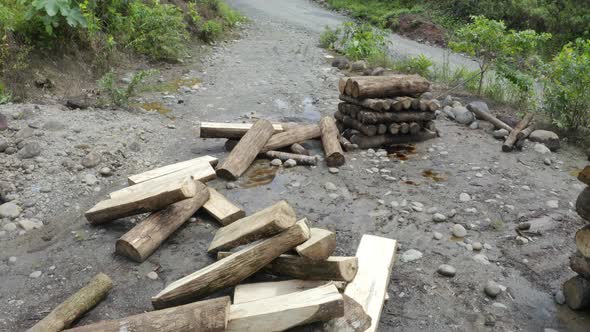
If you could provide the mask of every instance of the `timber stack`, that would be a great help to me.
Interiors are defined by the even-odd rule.
[[[322,331],[377,331],[378,325],[397,251],[396,240],[370,235],[363,235],[355,256],[336,256],[337,239],[335,232],[311,226],[311,221],[297,214],[288,201],[280,201],[249,215],[214,188],[206,185],[218,175],[235,176],[242,172],[245,163],[235,161],[250,160],[272,139],[276,127],[265,121],[250,125],[235,149],[244,142],[239,156],[220,162],[214,157],[204,156],[127,177],[129,186],[111,193],[108,198],[98,203],[85,214],[89,223],[97,226],[121,222],[124,217],[146,214],[142,220],[113,244],[115,253],[137,263],[144,262],[193,215],[202,210],[220,224],[207,250],[212,256],[212,263],[169,284],[150,300],[155,310],[71,328],[73,332],[124,331],[252,331],[261,332],[281,331],[312,323]],[[72,295],[29,331],[60,331],[70,328],[78,318],[102,300],[113,287],[111,279],[102,273],[87,285]],[[320,132],[328,156],[340,147],[338,139],[331,143],[329,136],[337,135],[333,118],[324,118],[317,127]],[[241,283],[258,273],[281,277],[281,281]],[[227,296],[209,298],[213,294],[233,287],[233,301]]]
[[[369,76],[341,78],[338,85],[341,103],[334,115],[339,129],[343,138],[363,149],[380,147],[395,144],[418,142],[437,137],[437,131],[434,121],[436,112],[440,107],[440,103],[436,100],[422,98],[422,95],[430,90],[430,82],[422,77],[415,75],[393,75],[391,76]]]
[[[578,274],[566,281],[563,285],[563,292],[567,305],[574,310],[581,310],[590,308],[590,164],[579,174],[578,179],[586,185],[586,187],[579,196],[576,203],[576,210],[579,215],[589,223],[577,231],[575,237],[575,242],[577,250],[570,258],[570,268]]]

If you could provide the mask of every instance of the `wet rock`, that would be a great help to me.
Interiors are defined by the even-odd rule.
[[[441,240],[443,238],[443,234],[439,232],[433,232],[433,238],[437,240]]]
[[[99,172],[101,175],[106,177],[112,175],[112,171],[111,168],[107,167],[102,167]]]
[[[357,61],[356,61],[351,64],[351,70],[354,71],[362,71],[366,69],[367,69],[367,65],[365,61],[361,60]]]
[[[31,219],[22,219],[18,221],[18,223],[25,231],[29,231],[42,228],[44,226],[42,221]]]
[[[237,188],[239,186],[234,182],[230,182],[226,183],[226,189],[230,190],[233,189]]]
[[[544,144],[547,147],[552,151],[557,151],[560,147],[560,143],[559,136],[555,133],[550,131],[544,130],[534,130],[530,135],[528,139],[533,142]]]
[[[453,236],[460,238],[462,238],[466,236],[467,235],[467,231],[466,230],[463,226],[459,224],[455,224],[452,229],[452,232]]]
[[[101,157],[98,153],[93,151],[93,152],[88,153],[81,161],[81,165],[85,167],[86,168],[92,168],[96,166],[100,163],[102,158]]]
[[[153,280],[157,280],[158,278],[158,274],[154,271],[150,271],[152,272],[147,273],[146,277],[149,279]]]
[[[509,134],[508,130],[504,129],[497,129],[499,130],[495,130],[492,134],[494,138],[499,139],[503,139],[509,135]]]
[[[401,258],[400,258],[402,262],[411,262],[419,259],[423,257],[422,251],[421,253],[420,251],[414,249],[410,249],[401,254]]]
[[[462,124],[467,125],[471,124],[474,120],[474,115],[466,108],[462,106],[457,106],[452,108],[452,111],[454,115],[455,121]]]
[[[465,193],[461,193],[459,197],[460,202],[467,202],[471,200],[471,198],[469,194]]]
[[[42,272],[40,271],[36,271],[32,272],[29,276],[29,277],[34,279],[39,278],[42,274]]]
[[[483,245],[479,242],[473,242],[471,245],[473,250],[475,251],[479,251],[483,249]]]
[[[28,159],[33,158],[40,155],[41,153],[41,146],[39,142],[35,141],[31,141],[24,144],[24,145],[18,154],[18,157],[22,159]]]
[[[559,201],[557,200],[550,200],[546,202],[546,205],[548,208],[555,209],[559,208]]]
[[[535,151],[540,154],[550,154],[551,152],[552,151],[543,144],[538,143],[536,144],[535,144],[533,148],[534,150]]]
[[[326,182],[324,185],[325,189],[329,191],[336,191],[337,189],[336,185],[330,182]]]
[[[0,131],[3,131],[7,129],[8,127],[8,120],[6,116],[0,113]]]
[[[0,206],[0,218],[15,218],[17,217],[21,214],[22,210],[18,205],[13,202],[9,202],[1,205]]]
[[[481,101],[476,101],[472,102],[467,105],[467,109],[472,112],[474,112],[474,110],[478,110],[485,113],[489,113],[489,109],[487,104],[485,102]],[[477,118],[480,119],[481,121],[481,118]]]
[[[283,165],[286,169],[287,168],[295,167],[297,164],[297,162],[296,161],[292,159],[290,159],[286,160],[283,164]]]
[[[329,173],[333,174],[337,174],[339,173],[339,169],[334,167],[331,167],[328,169]]]
[[[456,269],[452,266],[447,264],[443,264],[438,267],[437,271],[440,275],[448,277],[454,277],[456,273]]]
[[[495,282],[490,280],[490,281],[487,282],[484,288],[484,293],[485,291],[486,295],[492,298],[496,298],[502,291],[501,287],[496,283]]]
[[[279,159],[274,159],[269,163],[273,166],[279,167],[280,166],[283,164],[281,160]]]
[[[563,290],[558,290],[554,295],[554,301],[558,304],[562,305],[565,304],[565,297],[562,291]]]
[[[447,220],[447,217],[444,215],[440,213],[435,213],[432,218],[434,222],[443,222]]]

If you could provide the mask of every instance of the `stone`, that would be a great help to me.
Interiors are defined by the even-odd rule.
[[[543,162],[544,162],[545,165],[550,166],[552,164],[552,160],[549,158],[545,158]]]
[[[450,219],[455,217],[457,213],[458,212],[454,209],[452,209],[447,213],[446,217],[447,215],[447,218],[451,218]]]
[[[479,263],[483,264],[484,265],[488,265],[490,264],[489,260],[487,256],[483,254],[477,254],[473,256],[472,259]]]
[[[273,166],[274,166],[278,167],[282,165],[282,161],[279,159],[274,159],[269,163]]]
[[[528,244],[529,240],[521,236],[517,236],[516,239],[517,244],[522,245]]]
[[[459,197],[459,200],[462,202],[467,202],[471,200],[471,198],[469,194],[465,193],[461,193]]]
[[[35,219],[22,219],[18,221],[18,224],[26,231],[30,231],[35,229],[39,229],[43,227],[43,222]]]
[[[543,144],[547,147],[552,151],[557,151],[560,147],[560,141],[559,136],[555,133],[551,131],[543,130],[534,130],[528,138],[530,141]]]
[[[453,99],[451,95],[448,95],[443,99],[442,104],[443,108],[445,106],[451,106],[453,102]]]
[[[443,264],[438,267],[437,271],[440,275],[448,277],[454,277],[456,273],[456,269],[452,266],[447,264]]]
[[[158,274],[154,271],[150,271],[152,272],[147,273],[146,277],[152,280],[157,280],[158,278]]]
[[[16,203],[12,202],[8,202],[1,205],[0,206],[0,218],[9,218],[13,219],[17,217],[21,214],[22,210]]]
[[[550,200],[546,202],[546,205],[548,208],[555,209],[559,208],[559,201],[557,200]]]
[[[366,69],[367,69],[367,65],[365,61],[361,60],[357,61],[352,62],[351,66],[351,70],[354,71],[362,71]]]
[[[40,155],[41,153],[41,146],[39,142],[35,141],[31,141],[25,143],[22,148],[18,153],[18,157],[22,159],[28,159],[33,158]]]
[[[92,168],[96,166],[100,163],[102,158],[101,157],[98,153],[93,151],[93,152],[88,153],[81,161],[81,165],[85,167],[86,168]]]
[[[415,202],[411,202],[410,206],[414,211],[418,212],[422,212],[424,209],[424,205],[422,203],[414,201]]]
[[[234,182],[230,182],[226,183],[226,189],[230,189],[229,190],[237,188],[239,186]]]
[[[443,238],[443,234],[439,232],[433,232],[433,238],[437,240],[441,240]]]
[[[99,183],[99,180],[97,179],[95,175],[89,173],[85,175],[84,174],[83,182],[90,186],[95,185]]]
[[[40,271],[36,271],[32,272],[29,276],[29,277],[34,279],[39,278],[42,274],[42,272]]]
[[[467,105],[467,109],[472,112],[474,112],[474,110],[478,110],[484,113],[489,113],[489,109],[487,104],[485,102],[481,101],[473,101]],[[482,119],[478,117],[478,119],[482,120]]]
[[[467,231],[466,230],[463,226],[459,224],[455,224],[452,229],[452,232],[453,236],[460,238],[462,238],[466,236],[467,235]]]
[[[565,297],[562,291],[563,290],[558,290],[554,295],[554,301],[558,304],[562,305],[565,304]]]
[[[293,167],[297,165],[297,162],[296,161],[292,159],[290,159],[286,160],[283,164],[283,165],[285,168],[289,168]]]
[[[8,120],[6,116],[1,113],[0,114],[0,131],[4,131],[4,130],[8,129]]]
[[[9,256],[8,262],[9,264],[14,265],[17,261],[17,257],[13,256],[11,256],[10,258]]]
[[[479,242],[474,242],[470,245],[472,245],[472,249],[475,251],[479,251],[483,249],[483,245]]]
[[[34,129],[33,129],[29,127],[25,127],[17,132],[14,136],[15,143],[18,144],[27,139],[34,136]]]
[[[337,174],[339,173],[339,169],[334,167],[329,167],[331,168],[328,168],[329,173],[333,174]]]
[[[551,152],[551,151],[548,147],[543,144],[539,143],[536,143],[533,148],[536,152],[543,155],[546,154],[550,154]]]
[[[499,309],[506,310],[508,309],[507,306],[501,303],[496,302],[492,304],[492,307]]]
[[[488,281],[484,287],[484,291],[486,294],[488,296],[492,298],[496,298],[502,291],[501,287],[496,283],[495,282],[490,280],[491,281]]]
[[[440,213],[435,213],[432,218],[434,222],[443,222],[447,220],[447,217],[444,215]]]
[[[4,140],[0,140],[0,152],[3,152],[9,147],[9,143],[8,142]]]
[[[455,120],[455,116],[452,110],[452,107],[450,106],[445,106],[442,111],[447,117],[448,118],[452,120]]]
[[[111,168],[107,167],[102,167],[99,172],[101,175],[106,177],[112,175],[112,171]]]
[[[330,182],[326,182],[324,186],[326,190],[332,191],[336,191],[337,189],[336,185]]]
[[[492,136],[497,139],[502,139],[506,138],[509,134],[509,131],[505,129],[500,129],[493,131]]]
[[[473,122],[469,125],[470,130],[471,129],[479,129],[480,126],[479,121],[475,121]]]
[[[15,223],[9,222],[10,223],[6,223],[3,227],[4,230],[10,232],[15,231],[17,229],[17,225]]]
[[[475,118],[473,114],[466,108],[462,106],[457,106],[452,108],[452,111],[454,115],[455,121],[462,124],[467,125],[471,124],[474,120]]]
[[[402,253],[400,260],[403,262],[411,262],[419,259],[423,257],[423,256],[422,252],[419,251],[414,249],[410,249]]]

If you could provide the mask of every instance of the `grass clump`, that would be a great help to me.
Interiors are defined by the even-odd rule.
[[[98,82],[100,88],[107,98],[106,102],[122,107],[127,106],[131,97],[135,95],[136,91],[146,78],[157,73],[155,70],[144,70],[135,73],[128,84],[122,87],[117,84],[117,77],[112,71],[104,75]]]

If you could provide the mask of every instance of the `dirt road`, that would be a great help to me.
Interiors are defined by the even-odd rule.
[[[9,116],[14,131],[0,132],[0,139],[15,143],[17,130],[34,129],[29,139],[39,141],[43,150],[38,158],[21,161],[13,155],[0,154],[0,179],[15,186],[13,200],[25,209],[17,219],[3,218],[0,252],[0,331],[20,331],[29,327],[99,271],[106,272],[117,284],[107,299],[84,317],[80,324],[121,317],[151,309],[150,297],[159,292],[164,286],[214,261],[205,252],[218,226],[203,214],[185,225],[142,265],[113,255],[115,241],[139,220],[131,218],[100,227],[89,227],[82,213],[111,191],[124,185],[128,174],[205,154],[224,157],[223,140],[199,140],[194,134],[198,121],[241,121],[259,117],[273,120],[311,122],[335,111],[337,102],[336,80],[343,74],[330,67],[324,52],[315,45],[322,26],[342,19],[305,1],[230,1],[253,19],[240,40],[219,45],[205,62],[187,69],[185,75],[202,79],[203,85],[195,91],[147,94],[143,100],[165,102],[172,111],[165,116],[116,110],[66,111],[54,106],[0,106],[0,112]],[[485,130],[474,130],[440,119],[437,123],[444,137],[421,144],[401,158],[382,159],[364,152],[347,153],[347,164],[336,174],[330,174],[325,166],[281,169],[274,173],[264,161],[253,167],[264,175],[249,174],[238,181],[238,188],[229,191],[220,179],[210,183],[250,214],[283,198],[290,202],[300,216],[306,216],[316,226],[335,230],[338,242],[337,255],[353,255],[364,232],[397,239],[401,245],[400,255],[411,248],[420,251],[424,257],[410,262],[396,261],[389,287],[390,299],[383,310],[379,331],[541,331],[546,327],[564,331],[588,331],[589,316],[577,315],[554,302],[552,294],[572,274],[567,267],[567,258],[574,249],[573,234],[583,223],[570,208],[581,188],[570,173],[586,164],[583,157],[568,146],[557,154],[539,155],[528,145],[523,153],[500,153],[501,145]],[[541,235],[527,245],[516,244],[514,228],[518,221],[530,221]],[[45,225],[37,231],[6,230],[23,217],[41,219]],[[98,151],[104,159],[94,168],[66,167],[71,162],[78,164],[87,151]],[[507,287],[496,299],[487,298],[482,289],[489,279]],[[466,242],[452,237],[449,229],[457,222],[467,228]],[[458,270],[454,278],[442,277],[435,272],[440,264],[450,264]],[[432,222],[434,209],[451,217],[453,208],[457,214],[443,223]],[[486,245],[480,253],[468,249],[474,241]],[[101,176],[98,170],[105,166],[114,169],[111,176]],[[157,270],[158,280],[147,279],[146,274]],[[559,208],[548,208],[547,201],[557,200]],[[395,177],[396,181],[384,181],[381,173]],[[334,192],[326,189],[328,181],[338,187]],[[470,195],[469,202],[458,199],[463,192]],[[317,154],[322,152],[317,141],[311,147]],[[441,232],[442,240],[433,240],[433,232]],[[552,158],[552,165],[544,165],[545,158]]]

